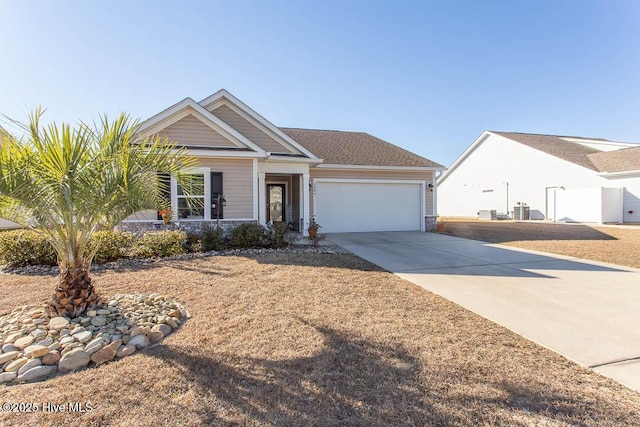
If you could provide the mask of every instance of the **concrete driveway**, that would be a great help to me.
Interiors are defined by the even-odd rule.
[[[640,391],[640,270],[557,255],[519,249],[433,233],[413,232],[377,232],[373,233],[341,233],[328,235],[327,239],[399,276],[458,304],[578,363],[616,380],[632,389]]]

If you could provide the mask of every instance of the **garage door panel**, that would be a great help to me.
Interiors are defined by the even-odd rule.
[[[421,229],[422,215],[422,186],[417,183],[327,182],[317,182],[315,195],[316,217],[318,223],[322,225],[324,232],[390,231],[409,231]]]

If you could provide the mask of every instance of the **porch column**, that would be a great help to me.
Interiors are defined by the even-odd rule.
[[[266,189],[265,178],[266,174],[259,171],[258,176],[258,222],[263,225],[267,224],[266,223]]]
[[[303,221],[302,230],[303,236],[308,236],[308,232],[307,227],[310,220],[310,191],[309,187],[310,179],[309,173],[303,173],[302,176],[302,202],[303,210],[302,215]]]
[[[434,171],[432,175],[432,182],[433,188],[432,186],[433,191],[432,196],[433,196],[432,211],[432,215],[435,216],[437,215],[437,185],[436,172]]]

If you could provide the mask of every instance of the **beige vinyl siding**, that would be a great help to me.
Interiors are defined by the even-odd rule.
[[[294,153],[299,154],[299,152],[287,148],[272,138],[242,117],[226,105],[222,105],[211,112],[216,116],[228,124],[244,136],[266,151],[274,153]]]
[[[425,192],[425,211],[426,215],[433,215],[433,192],[427,185],[433,182],[433,171],[387,171],[365,170],[353,170],[331,169],[314,168],[310,169],[310,180],[318,178],[347,179],[369,179],[392,180],[422,180],[426,181]],[[313,199],[313,194],[311,194],[310,201],[310,212],[314,212]]]
[[[209,167],[211,172],[222,172],[223,188],[223,193],[227,203],[224,209],[224,219],[253,219],[253,163],[252,159],[233,159],[211,158],[198,158],[199,166],[204,167]]]
[[[158,135],[162,137],[166,137],[170,140],[184,145],[195,146],[218,147],[223,147],[238,148],[236,145],[192,115],[190,114],[159,132]]]

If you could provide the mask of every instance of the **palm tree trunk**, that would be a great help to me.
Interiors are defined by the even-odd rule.
[[[51,312],[60,316],[66,316],[70,318],[74,318],[82,315],[86,311],[95,307],[100,300],[99,296],[94,290],[89,274],[89,270],[84,267],[67,267],[61,269],[59,278],[60,282],[53,295],[50,304],[50,308]]]

